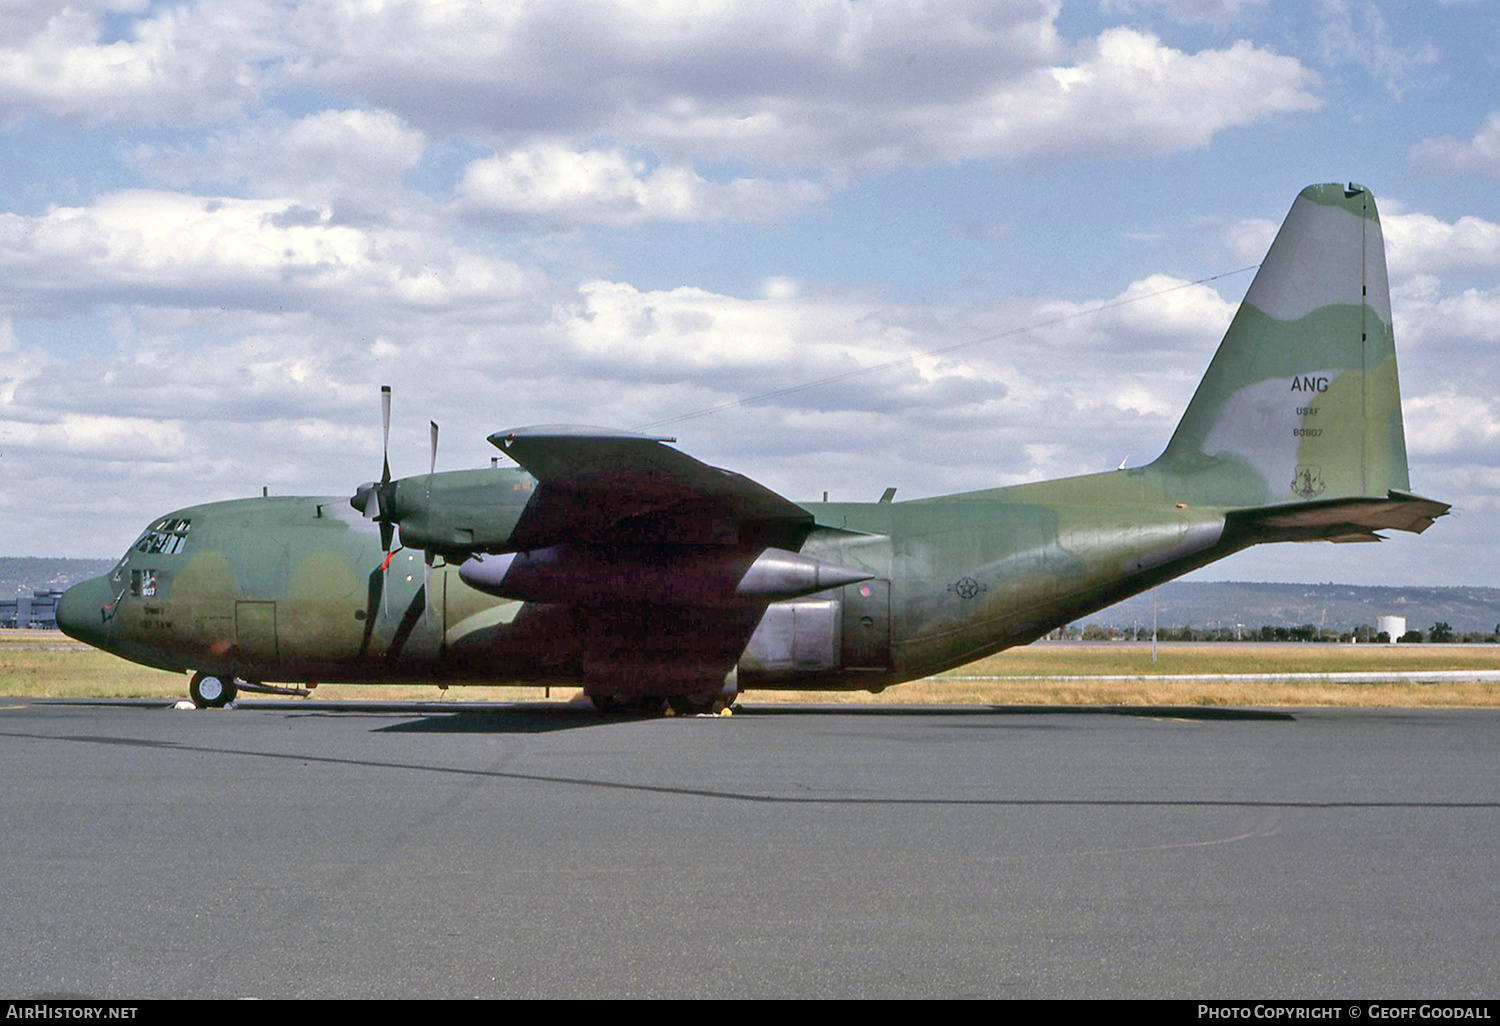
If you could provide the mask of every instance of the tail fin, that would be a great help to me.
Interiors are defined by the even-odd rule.
[[[1154,465],[1186,502],[1239,507],[1327,502],[1336,499],[1380,497],[1408,491],[1409,483],[1382,233],[1373,197],[1361,185],[1312,185],[1299,194],[1167,448]]]

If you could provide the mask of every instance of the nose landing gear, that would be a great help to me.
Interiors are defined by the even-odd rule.
[[[233,702],[240,692],[301,697],[308,697],[311,693],[310,688],[317,686],[311,682],[307,688],[267,685],[258,681],[238,678],[229,673],[198,671],[191,678],[189,689],[191,700],[196,708],[222,708]]]
[[[189,689],[190,696],[196,708],[222,708],[236,697],[237,689],[232,678],[200,671],[194,674],[190,682]]]

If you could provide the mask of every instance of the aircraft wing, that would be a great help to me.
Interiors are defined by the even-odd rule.
[[[507,549],[525,551],[566,543],[601,545],[674,544],[798,550],[814,524],[812,516],[796,504],[742,475],[707,465],[663,443],[668,440],[596,428],[569,426],[541,426],[497,432],[488,439],[538,480],[538,485],[511,534]]]

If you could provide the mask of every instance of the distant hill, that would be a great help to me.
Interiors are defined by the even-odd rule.
[[[1250,631],[1265,625],[1290,627],[1308,624],[1344,631],[1363,625],[1374,625],[1379,615],[1406,616],[1408,628],[1426,632],[1435,622],[1446,621],[1457,632],[1492,632],[1500,622],[1500,588],[1466,587],[1373,587],[1326,583],[1178,582],[1167,583],[1157,590],[1158,622],[1161,629],[1186,626],[1210,629],[1242,625]],[[10,598],[19,592],[51,588],[64,589],[77,581],[107,573],[115,561],[103,559],[0,557],[0,598]],[[1151,594],[1147,592],[1077,621],[1079,625],[1091,623],[1119,628],[1151,626]]]
[[[104,574],[112,568],[115,561],[107,559],[82,559],[35,557],[0,557],[0,598],[9,599],[22,592],[50,589],[64,589],[79,581]]]
[[[1157,621],[1160,628],[1188,626],[1207,629],[1244,625],[1245,629],[1309,624],[1344,631],[1363,625],[1374,625],[1379,615],[1405,616],[1408,628],[1425,632],[1436,622],[1445,621],[1457,632],[1492,632],[1500,622],[1500,589],[1479,587],[1383,587],[1324,584],[1178,581],[1162,585],[1157,591]],[[1150,625],[1152,597],[1149,591],[1077,621],[1121,628]]]

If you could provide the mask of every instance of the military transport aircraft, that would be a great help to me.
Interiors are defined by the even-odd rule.
[[[390,479],[390,470],[349,497],[263,497],[193,506],[156,519],[108,575],[73,586],[58,603],[57,622],[67,634],[144,665],[191,673],[190,694],[199,707],[224,705],[240,690],[323,681],[578,684],[600,709],[703,711],[722,709],[740,688],[881,689],[1034,640],[1055,627],[1257,543],[1277,541],[1377,541],[1380,528],[1421,533],[1449,506],[1410,494],[1383,242],[1373,197],[1358,184],[1310,186],[1299,195],[1166,449],[1149,466],[904,502],[793,503],[743,476],[703,464],[659,439],[598,428],[555,426],[500,431],[488,439],[519,465]]]

